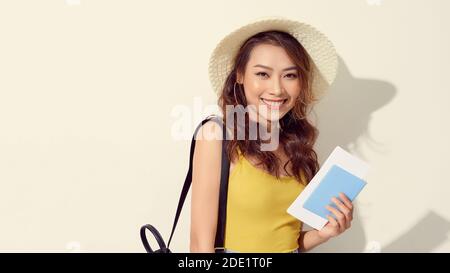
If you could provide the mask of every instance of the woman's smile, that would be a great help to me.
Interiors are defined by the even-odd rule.
[[[269,109],[274,110],[278,110],[286,104],[287,99],[272,99],[260,98],[261,102],[269,108]]]

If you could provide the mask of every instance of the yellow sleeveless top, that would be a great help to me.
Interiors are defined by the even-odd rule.
[[[299,248],[298,240],[303,223],[296,218],[287,213],[287,209],[306,186],[300,183],[293,177],[281,177],[279,179],[263,170],[252,165],[238,150],[239,157],[229,176],[227,207],[224,246],[227,249],[238,252],[272,252],[270,253],[290,252]]]

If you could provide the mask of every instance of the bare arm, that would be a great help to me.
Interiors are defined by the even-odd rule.
[[[217,138],[213,139],[201,138],[202,130],[206,132],[214,131],[221,135],[221,128],[213,121],[209,121],[202,126],[197,135],[196,145],[194,153],[193,164],[192,192],[191,201],[191,218],[190,241],[190,252],[209,252],[214,253],[214,246],[217,226],[218,208],[220,184],[222,141]]]
[[[322,237],[318,236],[318,231],[316,230],[311,230],[307,231],[302,231],[300,235],[299,242],[300,248],[300,252],[306,252],[314,248],[319,245],[328,241],[328,239],[320,238]]]

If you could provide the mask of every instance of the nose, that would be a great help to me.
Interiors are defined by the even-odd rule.
[[[276,96],[280,96],[282,93],[282,86],[281,82],[277,77],[276,79],[274,78],[272,86],[270,93],[271,95]]]

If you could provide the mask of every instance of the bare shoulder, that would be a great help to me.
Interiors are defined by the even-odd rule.
[[[196,140],[205,140],[210,141],[214,143],[218,143],[223,138],[222,127],[217,121],[209,120],[199,128],[199,129],[195,136]]]
[[[217,122],[213,121],[209,121],[202,125],[199,129],[196,135],[196,144],[194,154],[194,169],[201,170],[208,169],[211,176],[218,172],[221,163],[222,145],[222,128]]]

